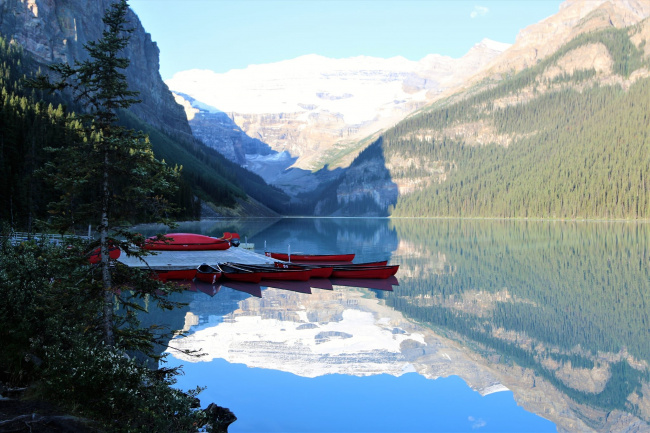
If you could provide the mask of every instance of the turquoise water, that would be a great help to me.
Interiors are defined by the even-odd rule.
[[[179,388],[208,387],[200,396],[203,404],[213,401],[232,410],[238,418],[229,432],[366,432],[615,430],[648,427],[648,363],[650,356],[648,307],[650,303],[649,228],[647,224],[497,221],[348,219],[286,219],[201,222],[174,229],[214,235],[236,230],[262,253],[265,242],[268,250],[317,253],[356,252],[358,262],[386,259],[401,267],[392,291],[334,285],[332,290],[312,288],[310,294],[261,286],[261,292],[234,290],[224,285],[208,293],[186,291],[180,298],[189,306],[166,317],[172,326],[188,330],[188,337],[171,343],[204,350],[205,357],[194,359],[172,354],[168,359],[171,365],[183,364],[185,373],[178,382]]]

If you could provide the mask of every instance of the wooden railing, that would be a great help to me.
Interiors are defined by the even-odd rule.
[[[20,244],[22,242],[31,241],[42,242],[46,242],[51,243],[57,245],[63,242],[67,239],[74,238],[89,239],[89,236],[69,235],[39,233],[17,232],[13,232],[9,237],[10,242],[14,245]]]

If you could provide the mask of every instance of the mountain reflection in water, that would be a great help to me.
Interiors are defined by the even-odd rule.
[[[502,221],[306,219],[282,220],[248,235],[255,244],[291,242],[291,249],[321,253],[354,251],[358,261],[388,260],[400,266],[399,285],[387,292],[332,284],[334,290],[311,289],[311,294],[261,287],[261,299],[223,288],[214,297],[189,292],[184,295],[190,303],[176,325],[190,331],[187,338],[173,340],[170,344],[203,349],[207,356],[196,359],[182,359],[188,379],[193,377],[191,370],[213,359],[291,373],[299,377],[320,378],[325,374],[367,377],[388,374],[402,378],[415,371],[422,378],[457,376],[482,395],[505,389],[511,390],[518,405],[553,422],[559,431],[650,431],[649,323],[648,308],[650,304],[649,231],[648,224]],[[544,428],[529,419],[518,426],[521,431],[537,431]],[[472,430],[466,419],[452,430]],[[228,392],[216,402],[228,406]],[[187,383],[191,385],[220,386],[208,383]],[[424,427],[418,431],[446,430]]]
[[[201,397],[228,407],[237,414],[239,421],[230,427],[230,431],[460,431],[489,422],[492,428],[486,431],[522,431],[522,425],[530,426],[530,431],[554,431],[552,424],[517,407],[510,392],[500,397],[499,391],[507,391],[487,369],[479,368],[457,345],[406,319],[398,312],[389,308],[369,289],[334,286],[334,290],[313,290],[312,295],[272,288],[263,288],[261,299],[223,287],[215,298],[187,291],[182,300],[189,303],[181,325],[190,335],[171,341],[172,348],[199,349],[206,355],[199,358],[186,357],[173,349],[169,367],[184,364],[185,375],[180,379],[179,386],[185,389],[196,385],[209,386]],[[457,376],[461,373],[478,392],[472,391],[462,380],[434,381],[435,385],[425,383],[440,376]],[[377,413],[377,406],[391,409]],[[328,419],[318,419],[328,413]]]

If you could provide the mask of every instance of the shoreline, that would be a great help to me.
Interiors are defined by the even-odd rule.
[[[264,220],[271,219],[385,219],[389,220],[408,219],[457,220],[481,220],[504,221],[522,221],[545,222],[580,222],[591,223],[595,222],[618,223],[650,223],[650,218],[629,219],[623,218],[616,218],[612,219],[606,218],[555,218],[533,217],[478,217],[456,216],[365,216],[288,216],[266,217],[253,216],[249,217],[242,216],[236,217],[210,217],[197,220],[176,221],[176,223],[185,223],[203,221],[212,221],[245,219],[249,220],[258,219]]]

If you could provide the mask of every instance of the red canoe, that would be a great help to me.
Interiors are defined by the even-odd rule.
[[[92,251],[88,259],[91,264],[96,264],[101,261],[100,248],[101,247],[97,247],[96,249]],[[109,246],[109,258],[115,260],[119,258],[121,254],[121,250],[116,246]]]
[[[251,264],[231,263],[227,263],[227,265],[240,269],[248,270],[256,273],[260,275],[262,279],[269,280],[301,281],[308,281],[311,275],[309,270],[301,269],[290,269],[278,268],[273,265],[267,265],[259,264],[255,265]]]
[[[290,263],[276,262],[273,264],[276,268],[285,269],[289,269],[304,270],[309,271],[309,278],[329,278],[332,273],[332,267],[323,265],[324,266],[319,266],[301,265],[294,263]]]
[[[321,266],[317,265],[313,266],[290,263],[275,262],[274,266],[278,268],[284,269],[303,270],[307,270],[310,274],[310,278],[330,278],[332,271],[332,267],[328,265],[323,265]]]
[[[395,275],[399,269],[399,265],[393,265],[389,266],[370,266],[356,267],[336,266],[333,268],[332,277],[337,278],[342,278],[385,279]]]
[[[305,254],[299,253],[293,254],[290,255],[291,261],[312,262],[352,262],[356,254],[337,254],[327,255]],[[289,261],[289,255],[284,253],[269,252],[265,252],[266,256],[279,260]]]
[[[222,277],[228,280],[239,282],[256,283],[260,282],[262,278],[258,273],[243,269],[234,267],[230,265],[224,264],[219,264],[219,268],[221,269],[222,273]]]
[[[295,269],[306,269],[310,270],[312,278],[328,278],[332,276],[333,269],[337,267],[353,268],[376,267],[387,266],[387,261],[378,261],[376,262],[335,264],[331,263],[325,263],[321,264],[317,263],[310,263],[309,265],[292,263],[275,262],[275,266],[280,268]]]
[[[159,267],[150,267],[149,269],[153,271],[152,278],[159,280],[164,282],[170,280],[192,280],[196,276],[197,270],[196,268],[189,268],[185,266],[163,266]]]
[[[204,263],[202,265],[198,266],[195,278],[200,281],[208,283],[213,284],[220,278],[222,274],[221,269]]]
[[[225,250],[231,247],[229,240],[222,238],[216,238],[208,236],[190,233],[169,233],[164,236],[170,240],[166,241],[159,240],[155,237],[148,238],[145,242],[144,248],[149,250],[166,251],[187,251],[210,250]]]

